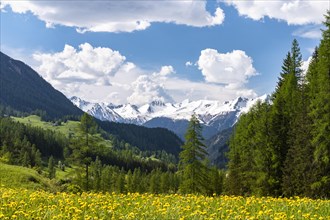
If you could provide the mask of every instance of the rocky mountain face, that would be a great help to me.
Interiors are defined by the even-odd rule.
[[[70,99],[77,107],[99,119],[105,121],[109,121],[134,124],[153,128],[158,127],[166,128],[177,134],[180,138],[184,139],[184,134],[188,125],[188,123],[192,114],[196,114],[203,127],[203,134],[206,139],[208,139],[222,131],[231,127],[235,124],[242,113],[246,112],[258,101],[264,101],[270,98],[266,95],[254,99],[250,99],[242,97],[239,97],[233,100],[222,103],[218,101],[205,100],[193,101],[186,100],[181,103],[164,103],[157,100],[139,107],[131,104],[119,105],[114,105],[110,103],[93,103],[85,101],[77,97],[73,97]]]

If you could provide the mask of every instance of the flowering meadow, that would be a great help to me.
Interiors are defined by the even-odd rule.
[[[0,187],[0,219],[330,219],[330,200],[315,200],[297,197],[288,199],[282,198],[260,197],[262,198],[252,197],[218,196],[210,197],[198,195],[185,195],[173,194],[165,195],[129,193],[128,194],[106,193],[84,193],[80,194],[58,193],[52,193],[44,191],[37,191],[12,189]]]

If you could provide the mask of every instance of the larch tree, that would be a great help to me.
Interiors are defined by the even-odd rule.
[[[203,162],[206,158],[207,155],[206,146],[203,142],[202,132],[202,128],[198,119],[194,114],[190,120],[189,125],[187,131],[185,135],[185,142],[181,149],[183,149],[180,155],[180,168],[182,172],[182,178],[179,189],[183,193],[204,193],[207,187],[206,184],[208,176],[208,170],[207,166]]]
[[[51,179],[55,178],[56,172],[55,165],[55,161],[53,157],[54,156],[51,156],[48,161],[48,170],[49,178]]]
[[[86,190],[89,190],[89,166],[92,161],[92,159],[89,155],[91,150],[90,151],[89,135],[95,132],[97,128],[97,125],[93,118],[93,117],[86,113],[84,113],[81,118],[80,123],[80,128],[82,132],[85,137],[85,145],[81,145],[83,146],[77,150],[80,152],[76,152],[78,156],[79,163],[81,163],[85,164],[85,169],[86,187],[85,185]]]

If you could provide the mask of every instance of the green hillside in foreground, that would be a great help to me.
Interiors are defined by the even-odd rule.
[[[20,166],[11,165],[5,164],[0,162],[0,186],[8,187],[13,188],[39,189],[42,189],[49,190],[55,187],[53,183],[47,178],[39,174],[36,170]]]
[[[50,192],[54,192],[61,191],[61,185],[60,183],[73,176],[75,171],[75,167],[68,167],[63,171],[60,169],[56,168],[56,179],[51,180],[47,177],[49,172],[45,169],[39,172],[35,169],[14,165],[5,164],[0,161],[0,186],[3,187],[13,188],[30,189],[34,190],[39,189],[45,190]]]

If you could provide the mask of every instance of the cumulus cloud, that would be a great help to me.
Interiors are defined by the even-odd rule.
[[[62,51],[54,53],[35,53],[33,56],[37,63],[35,69],[49,82],[56,88],[69,97],[74,95],[90,101],[99,102],[105,102],[117,104],[129,103],[139,105],[152,102],[156,100],[166,102],[180,102],[188,97],[193,100],[204,99],[218,100],[222,101],[235,98],[238,96],[255,97],[256,95],[253,90],[245,88],[243,84],[246,82],[249,77],[256,74],[252,64],[252,59],[247,56],[243,51],[235,51],[225,54],[220,54],[216,50],[208,49],[203,50],[199,59],[198,65],[205,77],[205,81],[195,82],[188,79],[181,79],[172,65],[163,65],[156,71],[142,69],[133,63],[128,61],[121,53],[110,48],[100,47],[94,47],[87,43],[75,48],[67,44]],[[218,76],[219,70],[227,71],[224,76]]]
[[[118,52],[106,47],[94,47],[87,43],[85,43],[80,45],[77,49],[69,45],[65,45],[63,51],[52,53],[43,53],[39,52],[32,54],[35,61],[35,68],[39,74],[49,82],[57,89],[61,91],[68,96],[76,95],[89,100],[98,100],[107,101],[106,98],[109,94],[118,91],[122,91],[121,93],[125,98],[129,95],[128,91],[130,87],[127,83],[128,80],[134,81],[138,75],[140,70],[132,62],[127,62],[125,57]]]
[[[170,102],[174,102],[173,101],[172,97],[168,94],[163,84],[161,84],[155,80],[154,76],[142,75],[141,74],[132,84],[133,93],[127,98],[128,102],[133,104],[140,105],[154,101]]]
[[[197,27],[213,26],[221,24],[224,20],[225,15],[222,9],[217,7],[213,15],[206,10],[206,0],[197,1],[193,0],[177,1],[12,1],[4,0],[2,3],[2,9],[8,4],[15,13],[22,13],[31,12],[41,20],[45,22],[47,27],[54,27],[54,25],[62,25],[76,28],[78,32],[82,33],[87,31],[96,32],[130,32],[138,30],[143,30],[147,28],[154,22],[160,22],[180,24]]]
[[[172,65],[171,67],[170,65],[168,66],[162,66],[159,72],[156,72],[152,75],[157,76],[159,76],[163,77],[171,75],[171,74],[175,73],[175,71]]]
[[[324,19],[323,15],[325,14],[327,9],[329,9],[329,2],[325,0],[288,0],[268,1],[252,0],[246,1],[228,0],[224,0],[227,4],[232,5],[237,9],[240,15],[245,16],[254,20],[259,20],[267,17],[284,21],[291,25],[317,24],[321,24]]]
[[[114,75],[123,64],[126,58],[117,51],[114,51],[109,48],[95,47],[94,49],[90,44],[86,43],[80,45],[78,50],[69,45],[66,44],[62,52],[52,54],[48,53],[37,53],[33,55],[34,59],[40,63],[37,69],[47,81],[59,81],[69,83],[71,83],[79,81],[88,84],[96,84],[109,85],[109,77]]]
[[[198,67],[202,72],[207,82],[223,84],[228,87],[232,89],[242,87],[246,83],[248,78],[258,74],[252,64],[253,62],[251,57],[247,56],[245,52],[240,50],[235,50],[231,52],[225,53],[220,53],[216,50],[212,49],[206,49],[201,51],[201,54],[197,63]]]

